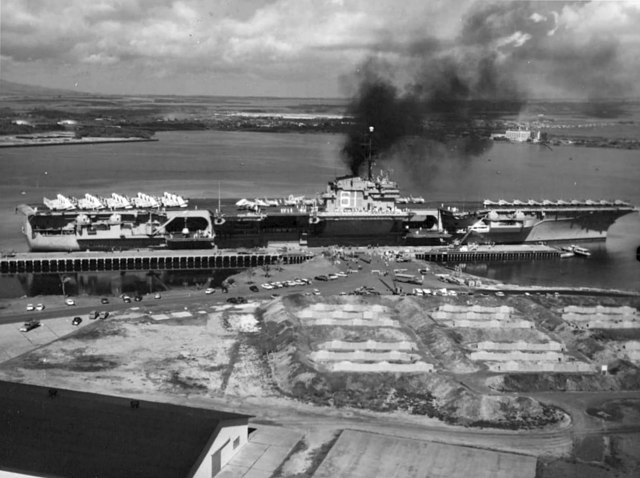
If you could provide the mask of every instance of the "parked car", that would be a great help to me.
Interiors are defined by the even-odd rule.
[[[98,318],[98,319],[103,320],[108,318],[110,314],[109,313],[108,311],[103,311],[99,313]]]
[[[29,303],[28,305],[27,303],[26,310],[29,311],[33,311],[35,310],[35,306],[33,304]]]
[[[330,278],[326,275],[318,275],[317,277],[316,275],[314,279],[320,281],[328,281],[329,279]]]
[[[101,299],[101,304],[108,304],[109,302],[108,298],[104,297],[102,298]]]
[[[154,298],[155,299],[161,299],[161,294],[159,293],[155,293]]]
[[[127,295],[123,295],[122,298],[123,302],[127,303],[131,303],[131,297],[130,297]]]
[[[39,303],[35,306],[35,310],[40,311],[44,310],[45,308],[45,306],[44,305]]]
[[[205,294],[209,295],[214,293],[215,291],[215,289],[210,287],[205,290]]]
[[[247,300],[243,297],[239,296],[241,297],[232,297],[228,299],[227,300],[228,303],[238,304],[242,304],[247,303]]]
[[[74,306],[76,305],[75,301],[71,298],[66,298],[65,301],[64,301],[67,306]]]
[[[21,328],[20,329],[21,332],[29,332],[29,331],[34,329],[40,327],[40,321],[36,320],[30,320],[26,322],[25,322]]]
[[[264,283],[260,286],[266,290],[271,290],[275,287],[272,284],[268,283]]]
[[[98,318],[99,314],[97,311],[92,311],[88,313],[88,317],[90,320],[94,320]]]
[[[253,292],[259,292],[259,288],[257,286],[253,285],[252,285],[248,288]]]
[[[134,298],[135,301],[138,302],[142,301],[142,296],[138,295],[137,294]]]
[[[77,326],[81,324],[79,323],[82,323],[82,318],[80,317],[74,317],[73,321],[72,319],[72,324],[73,326]]]

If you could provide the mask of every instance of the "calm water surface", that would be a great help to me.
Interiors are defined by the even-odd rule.
[[[99,195],[109,195],[113,192],[132,195],[140,191],[155,194],[170,191],[194,198],[217,197],[219,187],[223,197],[285,196],[291,194],[313,195],[323,190],[327,181],[348,171],[338,155],[343,142],[341,135],[319,134],[281,134],[207,131],[159,133],[157,142],[0,149],[0,250],[26,251],[26,246],[20,234],[21,217],[13,212],[17,203],[40,202],[43,196],[54,197],[58,193],[80,197],[87,192]],[[552,150],[541,146],[495,143],[492,148],[478,156],[466,158],[444,149],[436,155],[411,164],[410,169],[402,159],[378,165],[390,169],[405,194],[422,195],[425,199],[440,202],[471,202],[486,199],[625,199],[640,206],[640,153],[636,151],[569,147],[557,147]],[[594,255],[590,258],[515,264],[470,265],[467,271],[509,282],[564,285],[586,285],[640,290],[640,263],[634,258],[640,242],[640,220],[637,213],[618,220],[610,230],[607,242],[593,245]]]

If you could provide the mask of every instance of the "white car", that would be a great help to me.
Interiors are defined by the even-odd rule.
[[[65,300],[65,304],[68,306],[72,306],[76,305],[76,304],[74,300],[70,298],[66,298]]]
[[[215,291],[215,289],[210,287],[205,290],[205,294],[209,295],[214,293]]]
[[[260,286],[266,290],[271,290],[275,287],[272,284],[268,283],[264,283]]]
[[[29,303],[28,305],[27,303],[26,310],[29,311],[33,311],[35,310],[35,306],[33,304]]]
[[[45,308],[46,307],[42,304],[38,304],[35,306],[35,310],[40,311],[44,310]]]

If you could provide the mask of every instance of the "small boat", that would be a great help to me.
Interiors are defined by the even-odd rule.
[[[574,257],[575,255],[572,246],[566,246],[560,248],[560,258],[567,258]]]
[[[579,255],[584,257],[588,257],[591,256],[591,252],[588,249],[573,245],[571,247],[572,250],[575,255]]]

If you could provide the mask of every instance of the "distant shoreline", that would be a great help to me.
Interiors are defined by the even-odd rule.
[[[99,137],[89,137],[78,139],[62,138],[35,138],[27,140],[20,140],[20,138],[16,138],[13,142],[3,142],[0,137],[0,148],[25,147],[57,146],[70,145],[102,144],[111,143],[141,142],[158,141],[160,140],[156,138],[125,138],[107,137],[103,138]]]

